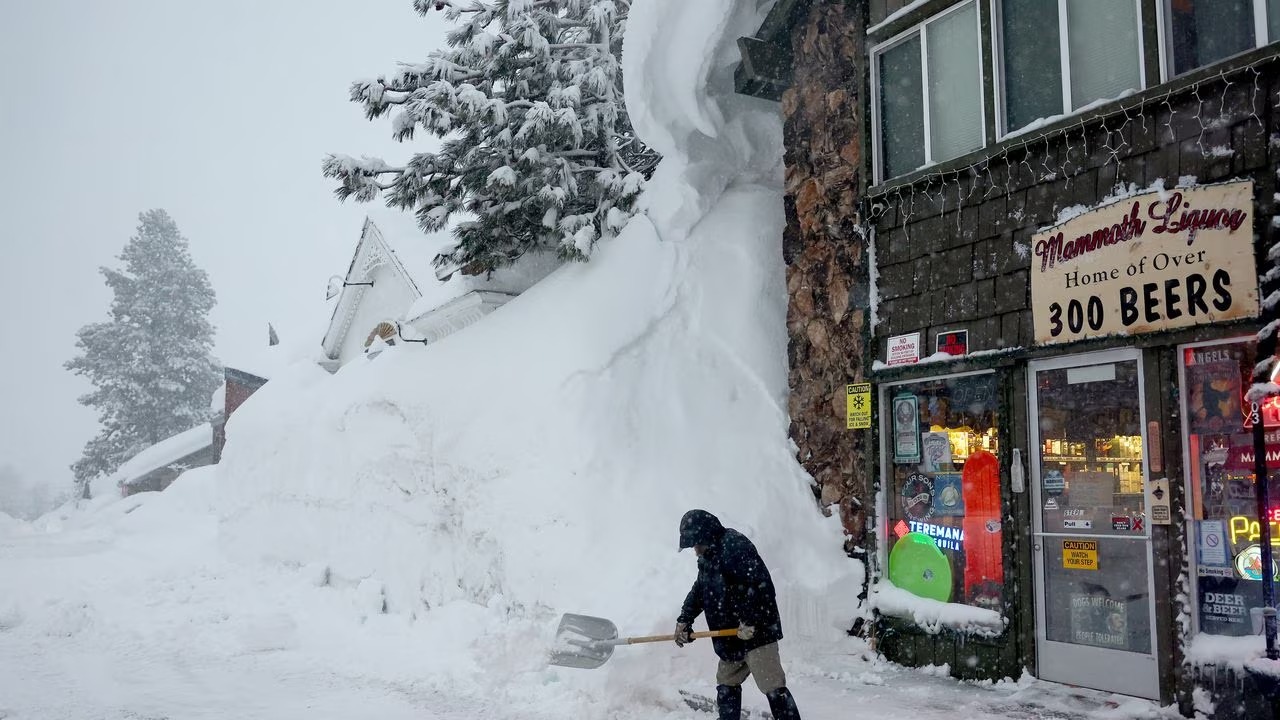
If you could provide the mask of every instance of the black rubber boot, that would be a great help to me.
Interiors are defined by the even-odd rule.
[[[719,712],[719,720],[740,720],[741,716],[742,692],[741,686],[717,685],[717,700]]]
[[[799,712],[793,697],[785,686],[766,694],[772,715],[775,720],[801,720]]]

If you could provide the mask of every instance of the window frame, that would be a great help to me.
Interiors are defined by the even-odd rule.
[[[1173,16],[1170,6],[1172,0],[1156,0],[1156,20],[1158,27],[1159,49],[1159,63],[1163,82],[1167,82],[1229,60],[1233,57],[1261,48],[1274,42],[1280,41],[1280,37],[1270,38],[1267,0],[1251,0],[1255,37],[1253,46],[1239,53],[1177,73],[1174,63],[1172,42],[1173,30],[1172,26]]]
[[[971,5],[975,8],[975,19],[978,42],[976,47],[979,75],[977,79],[981,143],[971,153],[988,146],[986,109],[987,105],[987,89],[983,74],[983,63],[984,57],[981,4],[979,0],[962,0],[934,14],[891,37],[872,46],[867,53],[870,58],[873,174],[874,184],[880,184],[888,180],[909,175],[914,172],[953,159],[937,160],[933,158],[930,117],[927,26],[937,20]],[[887,174],[884,165],[883,137],[881,131],[881,56],[885,52],[917,35],[920,37],[921,53],[922,108],[925,163],[919,167],[891,176]]]
[[[991,0],[991,46],[995,104],[995,123],[997,131],[997,142],[1019,135],[1030,125],[1046,119],[1042,117],[1020,128],[1007,128],[1007,102],[1006,73],[1004,59],[1003,0]],[[1070,33],[1067,11],[1067,0],[1057,0],[1059,29],[1059,65],[1061,72],[1062,113],[1048,117],[1061,119],[1085,112],[1089,105],[1106,99],[1092,101],[1078,109],[1073,109],[1071,100]],[[1137,62],[1139,70],[1139,86],[1134,92],[1141,92],[1149,88],[1146,68],[1147,52],[1142,11],[1143,0],[1133,0],[1137,32]],[[1169,0],[1160,0],[1159,4],[1162,8]],[[1162,52],[1165,44],[1161,32]],[[1256,4],[1267,0],[1253,0]]]
[[[878,384],[877,402],[880,409],[877,428],[879,460],[878,465],[879,476],[875,504],[876,520],[874,529],[876,542],[876,581],[888,579],[889,531],[889,512],[888,505],[891,500],[893,480],[893,462],[889,436],[892,431],[892,418],[886,419],[884,408],[888,407],[894,390],[903,386],[959,378],[989,375],[994,377],[997,388],[997,394],[1003,391],[1004,374],[997,367],[978,370],[933,374],[904,378]],[[1009,422],[997,410],[995,425],[997,437],[1002,439],[1004,432],[1002,423]],[[1002,541],[1001,551],[1002,563],[1006,560],[1006,544]],[[979,607],[953,600],[948,603],[968,607]],[[1003,470],[1004,462],[1003,456],[997,455]],[[1006,480],[1001,475],[1002,494]]]

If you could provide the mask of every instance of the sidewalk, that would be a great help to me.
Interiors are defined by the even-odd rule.
[[[845,720],[851,718],[876,718],[886,720],[980,720],[1009,718],[1031,720],[1145,720],[1182,718],[1175,706],[1162,707],[1152,701],[1046,682],[1027,676],[1017,681],[989,682],[962,682],[949,677],[944,667],[906,668],[873,656],[864,640],[852,638],[822,649],[787,647],[784,639],[783,660],[789,676],[789,685],[805,720]],[[763,720],[771,717],[763,697],[748,679],[744,694],[744,720]],[[714,680],[704,685],[687,688],[688,694],[700,698],[704,709],[714,709]]]

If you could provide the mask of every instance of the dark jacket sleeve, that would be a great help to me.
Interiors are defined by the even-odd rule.
[[[744,625],[759,627],[767,622],[768,608],[775,602],[771,592],[772,581],[762,559],[754,547],[748,542],[735,543],[731,553],[726,556],[725,573],[730,576],[733,584],[740,589],[740,593],[733,593],[732,601],[734,613]]]
[[[691,624],[703,612],[702,601],[701,575],[698,577],[686,597],[680,614],[677,619],[677,622]]]

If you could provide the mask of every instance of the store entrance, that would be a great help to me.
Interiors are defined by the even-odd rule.
[[[1037,598],[1037,667],[1043,679],[1148,698],[1160,697],[1154,628],[1154,585],[1144,489],[1145,465],[1143,458],[1145,418],[1139,350],[1125,350],[1032,362],[1029,385],[1033,519],[1033,550]]]

